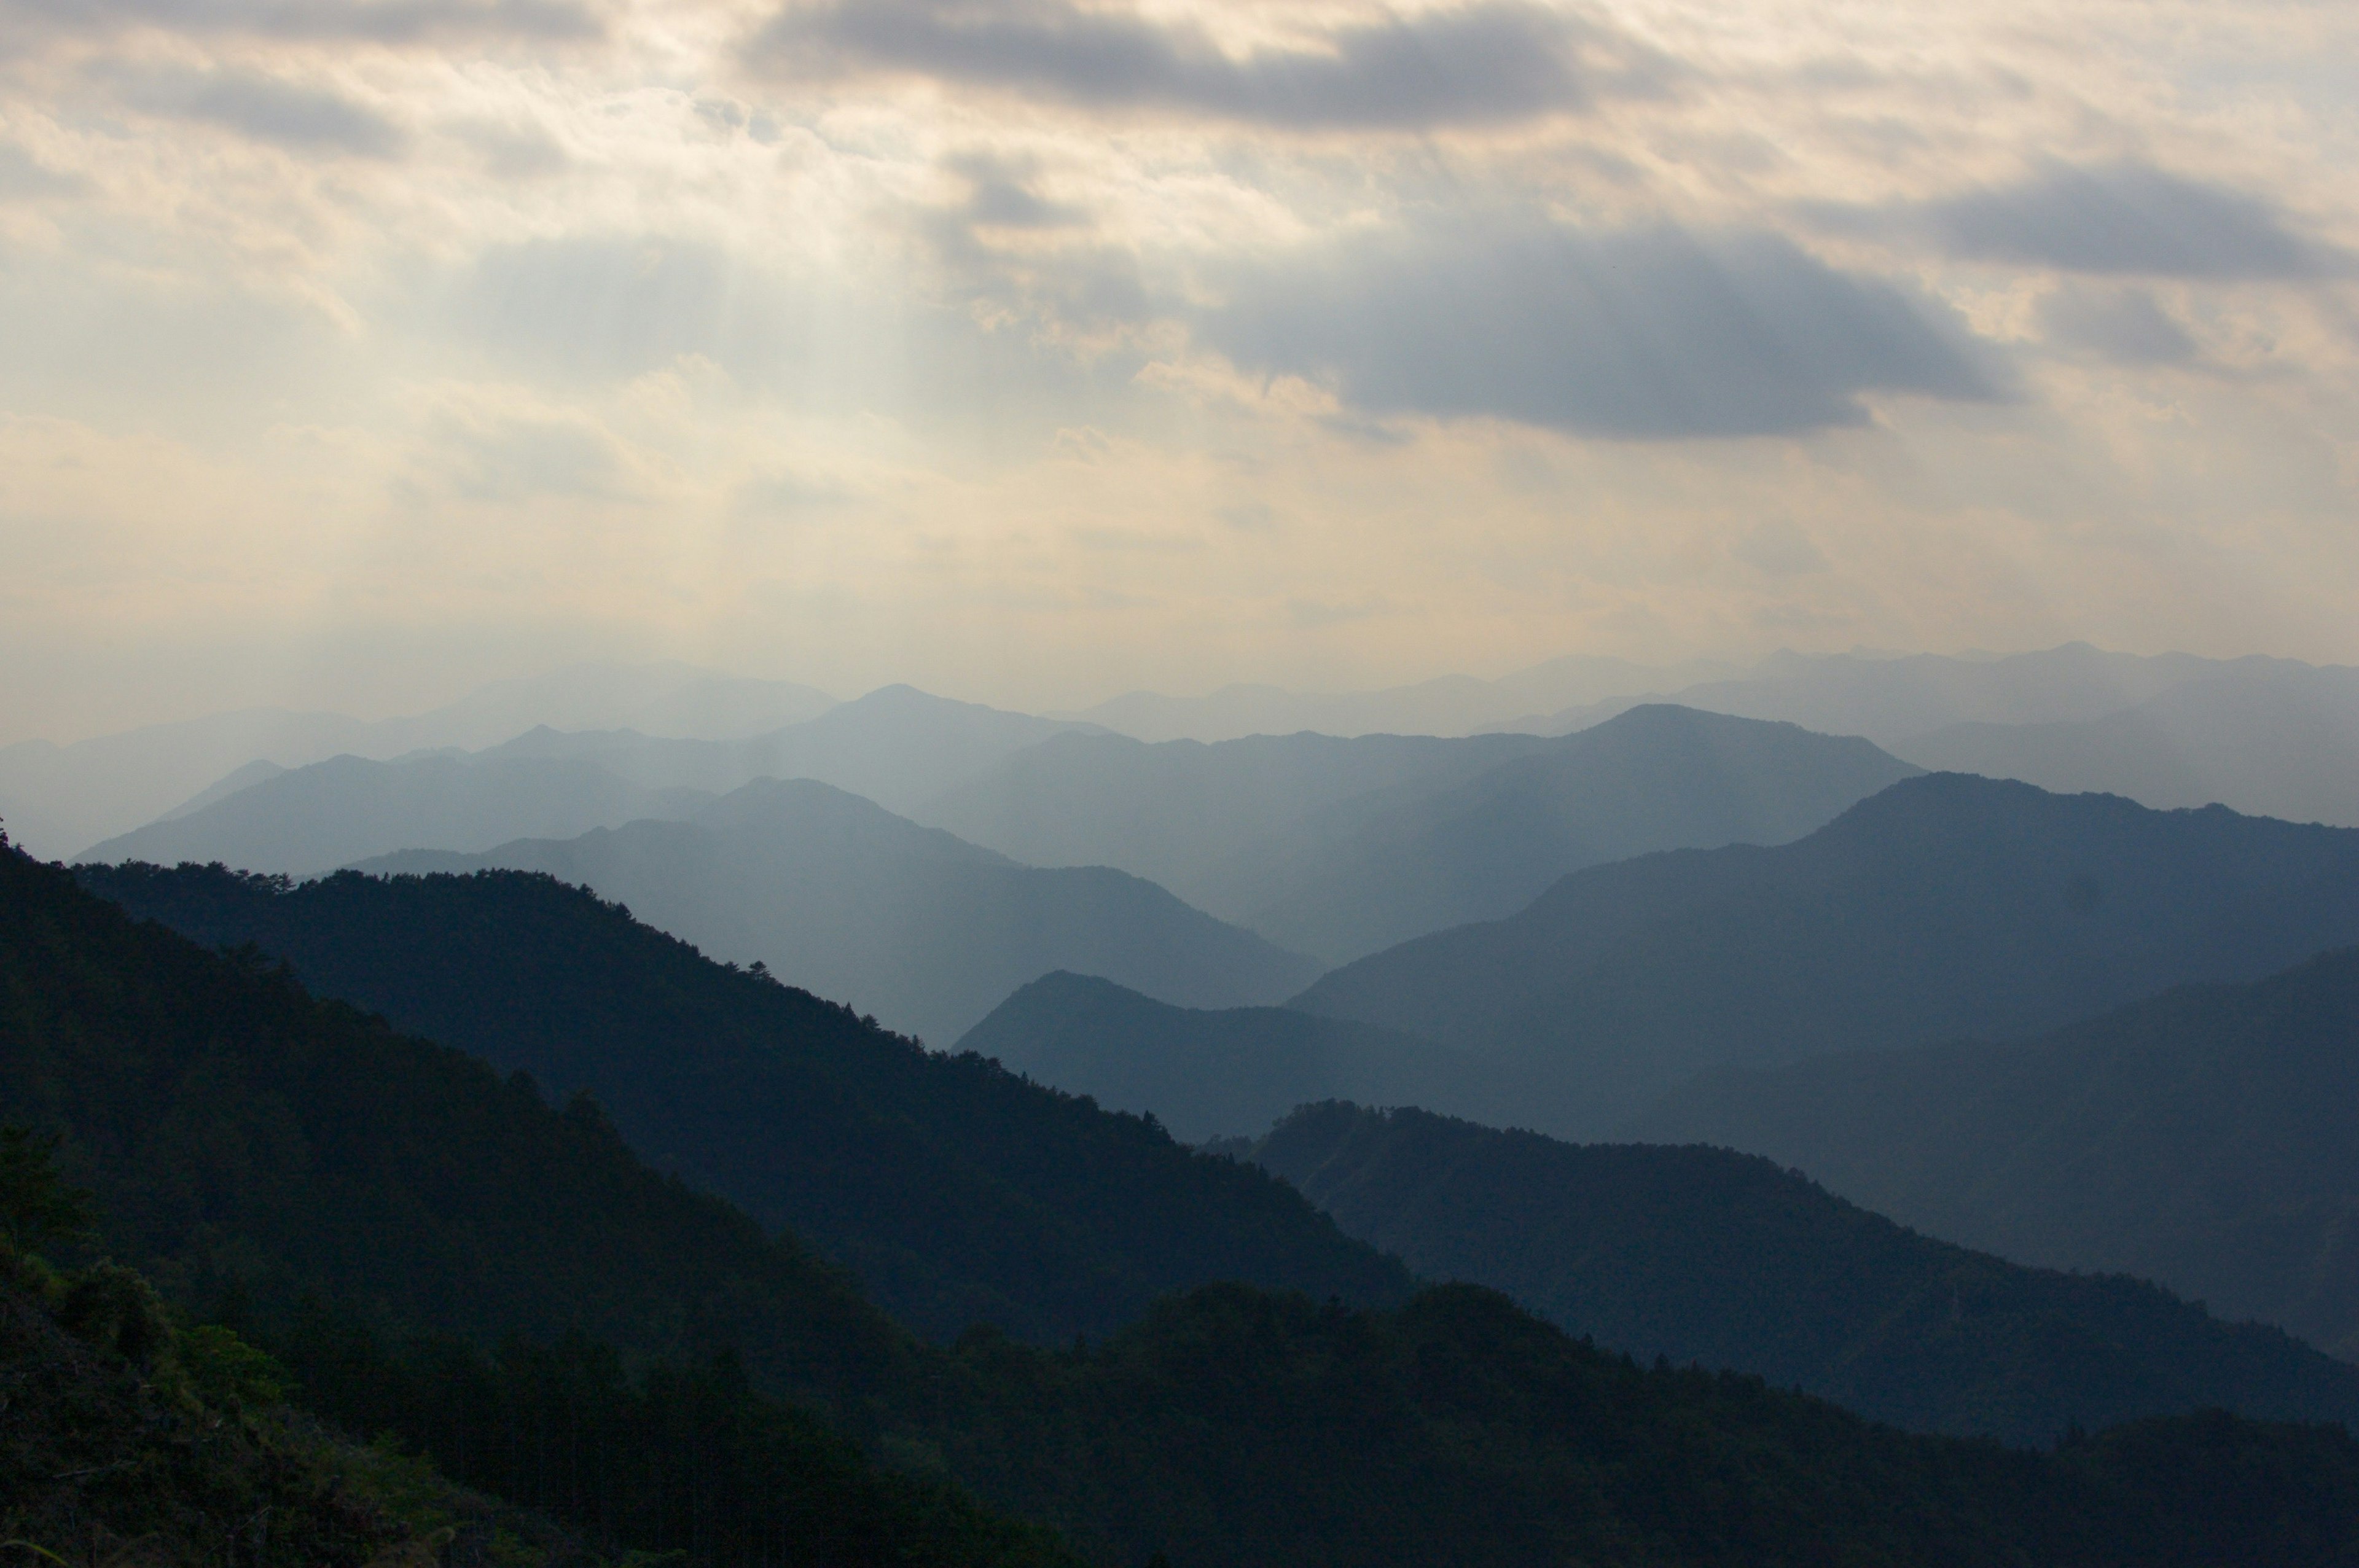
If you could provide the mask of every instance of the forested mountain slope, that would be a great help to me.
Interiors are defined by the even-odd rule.
[[[2359,1446],[2340,1428],[2257,1425],[2223,1415],[2136,1424],[2052,1455],[1901,1434],[1742,1376],[1642,1370],[1575,1342],[1485,1291],[1440,1289],[1386,1314],[1223,1284],[1168,1300],[1103,1343],[1047,1354],[980,1332],[944,1353],[902,1336],[805,1252],[640,1167],[589,1111],[562,1117],[479,1065],[304,996],[290,980],[205,951],[78,893],[64,872],[0,856],[0,1114],[58,1125],[110,1212],[107,1240],[126,1256],[149,1247],[182,1300],[230,1281],[366,1320],[447,1314],[492,1334],[599,1317],[630,1353],[719,1329],[745,1336],[745,1369],[763,1383],[809,1387],[879,1452],[943,1470],[1004,1506],[1065,1529],[1096,1559],[1305,1565],[1857,1563],[2119,1564],[2343,1563],[2359,1511]],[[539,1422],[462,1427],[495,1457],[525,1436],[549,1463],[680,1455],[697,1425],[587,1425],[583,1405],[611,1410],[593,1349],[558,1344],[550,1379],[528,1344],[476,1374],[433,1348],[339,1355],[296,1322],[280,1340],[328,1374],[375,1367],[348,1408],[403,1408],[389,1386],[423,1380],[440,1419],[538,1410]],[[697,1476],[703,1497],[756,1500],[744,1470],[712,1462]],[[693,1415],[700,1385],[726,1399],[729,1359],[652,1411]],[[762,1552],[810,1557],[774,1528]],[[723,1556],[691,1536],[690,1563],[752,1560]],[[788,1450],[716,1448],[714,1460]]]
[[[1863,741],[1673,707],[1647,706],[1560,740],[1500,734],[1451,741],[1418,737],[1263,736],[1207,745],[1181,741],[1150,746],[1109,736],[1070,736],[1022,752],[919,815],[1035,865],[1107,864],[1152,878],[1201,906],[1295,948],[1342,962],[1434,929],[1512,914],[1569,871],[1658,849],[1794,839],[1915,769]]]
[[[2359,941],[2359,832],[2240,816],[2223,808],[2158,813],[2111,795],[2057,796],[2017,783],[1939,773],[1900,782],[1798,843],[1653,855],[1572,874],[1510,920],[1434,934],[1331,973],[1290,1005],[1383,1024],[1554,1075],[1587,1096],[1587,1111],[1538,1130],[1571,1137],[1599,1137],[1686,1077],[1709,1066],[1777,1064],[1819,1054],[2048,1029],[2187,980],[2255,979],[2323,948]]]
[[[1826,1057],[1774,1071],[1712,1075],[1674,1094],[1631,1124],[1641,1136],[1720,1142],[1800,1166],[1834,1191],[1934,1234],[2051,1267],[2131,1271],[2211,1303],[2215,1312],[2277,1323],[2346,1357],[2359,1358],[2359,1145],[2352,1132],[2352,1108],[2359,1104],[2359,952],[2344,949],[2251,984],[2187,987],[2034,1040],[2001,1044],[1961,1044]]]
[[[1232,1278],[1375,1303],[1406,1294],[1406,1273],[1337,1231],[1289,1189],[1261,1173],[1190,1153],[1158,1130],[1022,1081],[979,1059],[929,1054],[808,993],[724,968],[587,892],[522,872],[379,880],[349,873],[288,890],[214,869],[78,868],[84,883],[210,946],[255,942],[319,991],[382,1013],[397,1025],[479,1054],[505,1073],[523,1069],[560,1098],[587,1088],[648,1162],[740,1204],[766,1226],[789,1226],[857,1272],[886,1309],[929,1334],[950,1336],[979,1318],[1045,1342],[1108,1332],[1164,1290]]]
[[[2045,1443],[2071,1427],[2212,1407],[2310,1420],[2359,1421],[2359,1372],[2271,1327],[2227,1325],[2141,1281],[2030,1270],[1919,1236],[1756,1157],[1698,1146],[1575,1145],[1404,1109],[1387,1113],[1332,1103],[1305,1108],[1277,1126],[1245,1155],[1297,1184],[1352,1234],[1397,1253],[1425,1275],[1492,1285],[1564,1329],[1640,1357],[1752,1370],[1904,1427]]]
[[[1525,1119],[1547,1087],[1477,1056],[1369,1024],[1279,1008],[1188,1009],[1163,1003],[1099,978],[1059,972],[1021,988],[959,1042],[958,1049],[998,1060],[1011,1070],[1066,1092],[1089,1096],[1109,1108],[1157,1116],[1182,1142],[1259,1133],[1302,1104],[1343,1098],[1381,1105],[1420,1105],[1493,1121]]]
[[[1277,1002],[1316,977],[1321,966],[1190,907],[1153,883],[1104,867],[1043,869],[1017,865],[937,829],[922,828],[861,798],[813,781],[763,781],[744,786],[679,823],[639,822],[568,840],[519,840],[470,857],[414,851],[364,862],[359,870],[386,872],[462,871],[495,868],[543,871],[627,904],[647,921],[728,961],[763,962],[782,979],[877,1016],[888,1026],[943,1044],[959,1037],[1015,989],[1057,968],[1095,973],[1173,1002],[1212,1007]]]

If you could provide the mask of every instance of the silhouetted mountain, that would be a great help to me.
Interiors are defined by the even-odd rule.
[[[1916,738],[1904,748],[1911,759],[1933,767],[2024,780],[2055,791],[2104,790],[2160,808],[2221,803],[2236,810],[2295,820],[2359,826],[2359,670],[2268,667],[2190,681],[2133,708],[2079,722],[2035,725],[1962,724]]]
[[[308,875],[416,844],[479,849],[528,836],[572,836],[592,827],[689,814],[712,798],[695,791],[643,789],[591,762],[568,759],[432,754],[388,763],[345,756],[269,775],[223,797],[96,845],[78,860],[220,862],[259,871]]]
[[[633,665],[586,665],[487,686],[451,704],[413,717],[367,721],[340,714],[258,708],[147,727],[62,746],[38,741],[0,747],[0,810],[18,844],[47,856],[62,856],[149,823],[212,790],[253,762],[294,768],[347,754],[381,761],[431,748],[476,749],[496,744],[540,724],[572,730],[629,727],[650,734],[719,741],[763,733],[814,717],[833,704],[825,694],[790,683],[730,677],[675,662]]]
[[[1775,1072],[1713,1075],[1687,1087],[1636,1119],[1643,1135],[1711,1140],[1799,1165],[1833,1190],[1938,1235],[2053,1267],[2131,1271],[2210,1302],[2217,1312],[2277,1323],[2348,1358],[2359,1358],[2359,1142],[2351,1138],[2350,1113],[2359,1093],[2359,956],[2346,949],[2253,984],[2184,988],[2030,1042],[1951,1045],[1821,1058]]]
[[[234,1281],[267,1330],[271,1296],[298,1303],[267,1340],[350,1412],[390,1411],[405,1439],[485,1467],[630,1487],[571,1493],[582,1509],[621,1508],[700,1456],[670,1521],[693,1564],[804,1552],[765,1476],[799,1452],[794,1413],[759,1403],[756,1390],[802,1387],[900,1465],[945,1472],[1003,1506],[1063,1529],[1107,1564],[1148,1557],[1259,1565],[1845,1563],[2120,1564],[2341,1563],[2359,1502],[2359,1446],[2340,1428],[2261,1425],[2222,1415],[2135,1424],[2050,1455],[1899,1433],[1739,1375],[1637,1369],[1468,1286],[1427,1292],[1392,1314],[1223,1284],[1166,1301],[1103,1343],[1047,1354],[980,1332],[940,1352],[906,1339],[792,1244],[636,1165],[591,1104],[553,1114],[529,1086],[310,998],[256,961],[213,955],[78,894],[64,872],[0,857],[0,1114],[59,1126],[109,1209],[107,1239],[192,1303]],[[626,1354],[727,1335],[744,1353],[617,1389],[619,1357],[577,1339],[514,1346],[488,1367],[475,1346],[372,1347],[365,1322],[408,1314],[429,1332],[610,1324]],[[568,962],[612,997],[614,954],[575,943]],[[1020,1136],[1003,1144],[1009,1162],[1035,1172],[1065,1161]],[[1056,1100],[1123,1136],[1173,1148],[1145,1125]],[[419,969],[409,984],[462,993],[468,973]],[[959,1563],[960,1529],[911,1555]],[[1259,1172],[1194,1156],[1274,1194],[1287,1191]],[[741,992],[824,1009],[740,974]],[[1189,1205],[1166,1184],[1132,1207]],[[825,1164],[873,1154],[854,1135]],[[397,883],[419,896],[466,883]],[[995,1067],[951,1065],[1011,1086]]]
[[[1525,1117],[1543,1087],[1484,1060],[1379,1027],[1274,1007],[1197,1011],[1159,1002],[1102,979],[1060,972],[1044,977],[1015,992],[957,1044],[1059,1090],[1088,1096],[1109,1108],[1156,1117],[1185,1143],[1261,1131],[1300,1104],[1344,1097],[1377,1104],[1420,1104],[1506,1121]]]
[[[2227,1325],[2141,1281],[2030,1270],[1929,1238],[1857,1207],[1766,1160],[1712,1148],[1570,1144],[1406,1109],[1385,1113],[1332,1103],[1305,1108],[1279,1124],[1245,1156],[1293,1182],[1352,1234],[1398,1254],[1426,1276],[1489,1284],[1567,1330],[1639,1357],[1751,1370],[1903,1427],[2047,1443],[2070,1427],[2216,1407],[2287,1419],[2359,1421],[2359,1372],[2272,1328]]]
[[[1329,960],[1346,960],[1430,930],[1514,912],[1567,871],[1652,849],[1793,838],[1913,770],[1864,742],[1665,707],[1645,707],[1578,735],[1553,741],[1501,735],[1453,741],[1375,735],[1348,741],[1314,734],[1146,746],[1111,737],[1069,737],[1023,752],[974,783],[927,806],[923,817],[1034,864],[1112,864],[1154,879],[1210,911]]]
[[[2223,808],[2156,813],[2114,796],[2056,796],[2019,784],[1940,773],[1898,783],[1797,844],[1658,854],[1574,873],[1513,918],[1425,936],[1330,974],[1290,1005],[1383,1024],[1554,1076],[1586,1093],[1590,1112],[1538,1130],[1568,1136],[1598,1136],[1696,1071],[1721,1065],[1772,1065],[1825,1053],[2048,1029],[2185,980],[2255,979],[2324,947],[2359,940],[2359,832],[2243,817]]]
[[[821,783],[759,781],[702,807],[688,822],[638,822],[567,840],[523,840],[470,856],[409,851],[363,863],[362,871],[400,873],[503,868],[547,872],[627,904],[650,923],[730,961],[762,962],[788,982],[847,1000],[896,1028],[941,1044],[956,1039],[1015,989],[1060,968],[1094,973],[1179,1004],[1222,1006],[1276,1002],[1318,975],[1320,966],[1190,907],[1152,883],[1106,868],[1027,868]]]
[[[925,1054],[805,993],[729,970],[584,892],[519,873],[380,880],[348,873],[294,888],[191,868],[82,868],[84,883],[208,945],[258,944],[314,988],[533,1077],[559,1096],[592,1092],[636,1150],[657,1166],[734,1199],[766,1226],[790,1226],[861,1274],[888,1311],[944,1337],[982,1318],[1042,1341],[1107,1332],[1161,1292],[1213,1279],[1238,1279],[1378,1303],[1406,1292],[1405,1274],[1343,1237],[1282,1185],[1190,1153],[1147,1126],[1025,1083],[980,1060]],[[983,856],[819,785],[774,786],[845,806],[851,820],[937,843],[946,855]]]

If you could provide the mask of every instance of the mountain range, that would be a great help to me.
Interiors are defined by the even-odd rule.
[[[309,996],[257,953],[216,955],[79,892],[64,871],[0,854],[0,1111],[63,1132],[72,1174],[97,1189],[108,1249],[152,1273],[187,1311],[232,1312],[335,1418],[418,1446],[460,1478],[538,1486],[548,1507],[698,1563],[728,1560],[794,1526],[776,1499],[812,1423],[1067,1535],[1092,1561],[1325,1564],[1821,1562],[2164,1563],[2337,1562],[2359,1493],[2359,1446],[2341,1429],[2253,1423],[2217,1413],[2140,1422],[2047,1454],[1899,1433],[1734,1372],[1643,1368],[1575,1341],[1479,1288],[1434,1288],[1386,1313],[1226,1284],[1164,1299],[1103,1343],[1045,1353],[981,1331],[940,1349],[908,1337],[798,1244],[639,1165],[592,1100],[551,1111],[532,1085]],[[1088,1186],[1093,1170],[1016,1139],[1008,1155]],[[612,953],[567,947],[592,994],[615,979]],[[466,977],[415,969],[409,985],[461,993]],[[1190,1155],[1273,1193],[1286,1190],[1245,1168]],[[918,1519],[955,1513],[956,1495],[937,1493]]]
[[[2046,1030],[2190,979],[2253,979],[2321,949],[2359,941],[2359,831],[2245,817],[2222,808],[2159,813],[2111,795],[2054,795],[2027,785],[1951,773],[1904,779],[1797,843],[1650,855],[1573,873],[1512,918],[1430,935],[1332,972],[1288,1005],[1397,1029],[1577,1087],[1583,1108],[1536,1130],[1576,1137],[1600,1137],[1696,1072],[1721,1065],[1771,1065],[1815,1054]]]
[[[1915,769],[1863,742],[1671,707],[1645,706],[1566,739],[1288,736],[1147,745],[1112,736],[1069,736],[1024,751],[923,807],[920,816],[1033,865],[1110,864],[1151,878],[1207,910],[1330,961],[1343,961],[1441,927],[1512,914],[1569,871],[1654,849],[1795,838]]]
[[[2344,948],[2253,983],[2184,987],[2036,1039],[1825,1056],[1774,1071],[1708,1074],[1630,1123],[1639,1137],[1721,1143],[1799,1166],[1845,1196],[1934,1234],[2047,1266],[2134,1272],[2207,1301],[2225,1314],[2275,1322],[2346,1357],[2359,1357],[2359,1151],[2349,1135],[2349,1110],[2359,1096],[2359,953]]]

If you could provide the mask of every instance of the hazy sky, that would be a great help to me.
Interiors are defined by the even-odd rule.
[[[1575,650],[1657,658],[1796,648],[2106,645],[2359,661],[2359,7],[2345,3],[1636,3],[1608,7],[892,0],[749,5],[579,0],[0,0],[0,737],[56,736],[256,699],[397,710],[572,658],[669,655],[853,692],[889,679],[1025,706],[1251,678],[1334,687],[1506,668]]]

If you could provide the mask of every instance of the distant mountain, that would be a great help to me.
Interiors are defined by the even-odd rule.
[[[432,754],[387,763],[347,756],[291,770],[249,765],[257,782],[92,847],[77,858],[85,861],[218,862],[253,871],[306,875],[420,843],[478,849],[526,836],[567,836],[637,818],[681,816],[712,799],[701,792],[641,788],[589,762],[557,758]]]
[[[1020,989],[959,1041],[957,1049],[992,1058],[1041,1084],[1092,1098],[1110,1109],[1154,1115],[1180,1141],[1198,1145],[1216,1137],[1259,1133],[1299,1105],[1349,1097],[1369,1104],[1432,1106],[1501,1121],[1523,1119],[1546,1087],[1479,1058],[1379,1027],[1277,1008],[1201,1010],[1171,1006],[1097,978],[1057,972]]]
[[[1714,1074],[1680,1090],[1631,1124],[1642,1136],[1706,1140],[1799,1165],[1833,1190],[1935,1234],[2050,1267],[2135,1271],[2211,1303],[2216,1312],[2275,1322],[2351,1360],[2359,1356],[2359,1142],[2351,1136],[2351,1108],[2359,1103],[2359,953],[2343,949],[2253,984],[2184,988],[2032,1041],[1828,1056],[1772,1072]]]
[[[806,686],[726,676],[679,663],[583,665],[536,677],[495,683],[444,707],[408,718],[365,720],[333,713],[252,708],[143,728],[62,746],[38,741],[0,747],[0,812],[16,841],[37,853],[60,858],[174,812],[256,761],[291,769],[345,754],[383,761],[425,749],[484,749],[542,724],[565,729],[633,728],[654,735],[723,740],[764,733],[818,716],[834,700]]]
[[[1241,1279],[1360,1300],[1397,1299],[1407,1278],[1260,1178],[1246,1183],[1143,1129],[970,1060],[922,1053],[806,994],[734,973],[585,892],[515,872],[380,880],[347,873],[283,892],[217,871],[85,867],[83,884],[211,946],[255,942],[316,988],[533,1077],[559,1097],[589,1089],[646,1159],[740,1204],[767,1227],[790,1226],[860,1272],[886,1307],[930,1334],[951,1336],[978,1318],[1048,1341],[1107,1332],[1159,1292],[1214,1279]],[[768,788],[804,799],[833,830],[914,838],[950,865],[1000,871],[983,852],[895,820],[867,804],[809,784]],[[705,830],[723,860],[764,851]],[[816,914],[848,881],[821,881]]]
[[[2241,812],[2359,827],[2359,670],[2271,668],[2234,672],[2179,686],[2132,708],[2078,722],[2016,725],[1958,724],[1913,739],[1902,750],[1928,767],[2021,779],[2057,791],[2099,790],[2120,794],[2158,808],[2223,803]]]
[[[588,759],[648,787],[684,786],[724,792],[761,777],[816,779],[904,813],[1050,737],[1086,731],[1088,727],[934,697],[905,686],[893,686],[836,707],[813,720],[731,744],[660,741],[632,733],[568,735],[539,733],[520,737],[504,750]]]
[[[1132,692],[1068,716],[1148,742],[1184,740],[1212,742],[1256,735],[1289,735],[1307,730],[1339,737],[1381,734],[1458,736],[1533,712],[1549,712],[1615,697],[1663,691],[1739,674],[1735,665],[1704,659],[1659,667],[1600,655],[1568,655],[1493,680],[1456,675],[1377,690],[1329,694],[1298,692],[1269,685],[1233,684],[1199,697],[1176,697],[1151,692]]]
[[[2182,685],[2225,675],[2304,678],[2314,667],[2289,661],[2256,657],[2223,661],[2176,653],[2151,656],[2113,653],[2078,642],[2038,652],[2004,655],[1775,654],[1740,675],[1655,690],[1654,698],[1737,716],[1791,722],[1820,732],[1861,735],[1907,755],[1906,741],[1948,726],[1973,721],[2007,724],[2079,722],[2143,703]],[[1629,705],[1634,697],[1624,695],[1527,715],[1495,727],[1553,734],[1588,726]]]
[[[1763,1159],[1711,1148],[1570,1144],[1406,1109],[1385,1113],[1332,1102],[1297,1111],[1245,1156],[1293,1183],[1352,1234],[1401,1256],[1425,1276],[1489,1284],[1570,1332],[1642,1357],[1747,1368],[1905,1428],[2047,1444],[2070,1427],[2215,1407],[2291,1419],[2359,1422],[2359,1371],[2269,1327],[2229,1325],[2135,1279],[2031,1270],[1928,1238],[1856,1207]]]
[[[1246,924],[1285,945],[1345,962],[1435,930],[1513,914],[1571,871],[1662,849],[1788,842],[1824,825],[1847,807],[1917,771],[1863,740],[1825,737],[1788,725],[1725,717],[1677,707],[1648,704],[1488,771],[1467,782],[1397,806],[1286,863],[1285,890],[1256,911]]]
[[[1223,1007],[1277,1001],[1316,976],[1321,966],[1193,909],[1153,883],[1107,868],[1027,868],[816,781],[764,781],[745,786],[679,822],[640,821],[569,839],[522,839],[473,855],[409,850],[360,863],[370,873],[412,873],[500,868],[546,872],[625,903],[652,924],[732,962],[762,962],[788,982],[845,1000],[898,1029],[943,1044],[959,1037],[1016,988],[1060,968],[1102,975],[1170,1002]]]
[[[1792,839],[1913,770],[1864,741],[1808,734],[1794,728],[1648,705],[1567,739],[1266,736],[1210,745],[1181,741],[1149,746],[1108,736],[1067,736],[1027,751],[924,808],[922,817],[1034,864],[1107,863],[1152,878],[1208,910],[1332,962],[1348,960],[1434,929],[1512,914],[1570,870],[1659,849]]]
[[[2359,941],[2359,832],[2240,816],[2223,808],[2158,813],[2111,795],[2057,796],[2020,784],[1939,773],[1899,782],[1798,843],[1651,855],[1574,873],[1512,918],[1423,937],[1332,972],[1289,1005],[1382,1024],[1552,1076],[1587,1094],[1588,1114],[1538,1130],[1571,1136],[1600,1136],[1696,1071],[1726,1065],[1767,1065],[1833,1052],[2046,1030],[2186,980],[2255,979],[2324,947]]]

